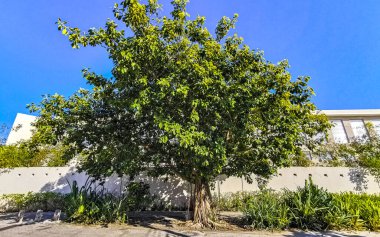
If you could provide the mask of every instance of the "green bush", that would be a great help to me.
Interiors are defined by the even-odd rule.
[[[21,210],[30,211],[35,211],[41,209],[47,211],[53,211],[57,209],[63,209],[65,205],[64,200],[64,195],[57,193],[50,192],[38,193],[34,193],[30,192],[26,194],[14,194],[2,195],[0,198],[3,204],[3,211],[17,211]]]
[[[333,194],[333,198],[332,205],[329,211],[325,217],[326,221],[331,229],[344,229],[363,230],[361,229],[380,230],[380,197],[376,195],[361,194],[349,193]]]
[[[95,181],[88,179],[85,184],[85,185],[79,188],[75,180],[70,186],[71,190],[70,193],[65,196],[65,203],[66,205],[64,210],[67,216],[68,221],[88,224],[118,222],[125,222],[128,208],[127,207],[126,196],[123,195],[119,196],[115,196],[107,192],[103,186],[96,186]]]
[[[285,203],[281,195],[271,191],[265,190],[249,199],[249,201],[244,205],[246,206],[244,212],[248,222],[252,228],[257,229],[282,229],[286,228],[290,224],[289,213],[289,208]]]
[[[327,214],[332,203],[332,195],[325,190],[316,186],[310,178],[309,181],[305,180],[305,186],[301,188],[299,187],[296,192],[285,191],[285,201],[290,210],[289,212],[290,216],[291,222],[290,226],[297,228],[315,230],[322,230],[326,229],[328,225],[323,217]]]
[[[70,185],[71,189],[70,193],[66,195],[65,200],[66,206],[64,210],[66,213],[68,222],[69,221],[88,224],[117,222],[124,223],[127,218],[127,213],[130,211],[140,211],[150,209],[153,205],[155,197],[150,194],[149,189],[149,185],[142,182],[132,182],[127,185],[126,192],[120,195],[114,195],[110,193],[101,185],[96,186],[94,180],[88,180],[80,189],[75,181]]]
[[[150,194],[150,188],[149,184],[146,184],[142,182],[130,182],[127,186],[127,194],[126,201],[127,199],[128,210],[133,211],[142,211],[148,209],[150,209],[153,205],[155,197]]]
[[[254,196],[255,192],[237,192],[235,193],[230,193],[219,196],[215,196],[214,195],[213,200],[215,200],[215,204],[216,208],[220,211],[241,211],[245,210],[246,206]]]
[[[312,230],[339,230],[343,229],[348,230],[371,230],[376,231],[380,230],[380,195],[359,194],[350,192],[337,194],[328,193],[327,191],[315,185],[311,179],[305,182],[305,186],[294,191],[285,190],[281,193],[272,192],[267,190],[255,193],[242,193],[228,194],[214,199],[219,210],[228,211],[243,211],[247,224],[251,226],[255,229],[279,229],[294,228]]]

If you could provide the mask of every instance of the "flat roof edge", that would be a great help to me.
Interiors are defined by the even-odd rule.
[[[380,109],[357,109],[353,110],[320,110],[321,113],[323,113],[328,116],[368,116],[380,116]]]

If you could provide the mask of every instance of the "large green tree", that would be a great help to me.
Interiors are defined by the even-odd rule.
[[[74,154],[80,153],[84,156],[80,167],[96,177],[108,176],[114,173],[134,176],[144,171],[151,176],[174,175],[194,184],[193,217],[194,222],[206,226],[212,225],[210,185],[218,175],[239,176],[251,180],[252,174],[268,177],[280,167],[289,165],[292,158],[301,152],[301,146],[309,143],[312,136],[328,128],[327,118],[315,112],[315,107],[310,99],[314,92],[307,84],[309,77],[290,78],[287,60],[274,64],[264,60],[262,52],[252,50],[236,35],[228,34],[237,20],[237,14],[233,18],[223,17],[219,22],[213,35],[205,26],[205,18],[199,16],[191,20],[186,10],[187,0],[173,0],[171,16],[161,16],[156,0],[143,2],[136,0],[125,0],[113,9],[115,20],[107,20],[104,28],[92,28],[85,32],[69,26],[64,21],[58,20],[59,30],[70,39],[72,47],[101,46],[105,48],[113,62],[112,77],[108,78],[84,68],[83,74],[91,89],[82,89],[68,98],[60,95],[46,96],[39,105],[31,104],[30,110],[39,112],[40,117],[36,123],[38,136],[44,137],[46,143],[60,142],[71,147],[70,151]]]

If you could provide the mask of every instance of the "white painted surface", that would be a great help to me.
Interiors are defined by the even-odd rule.
[[[359,109],[355,110],[321,110],[322,113],[329,117],[354,117],[359,116],[357,117],[366,116],[374,116],[379,117],[380,115],[380,109]]]
[[[331,132],[333,136],[335,144],[336,143],[347,143],[348,141],[347,135],[345,129],[341,120],[331,120],[332,125]]]
[[[31,138],[32,134],[33,127],[31,124],[35,121],[37,117],[35,116],[25,114],[17,113],[16,117],[11,130],[9,134],[7,139],[6,144],[7,145],[15,144],[23,140],[27,140],[27,139]]]
[[[363,170],[345,167],[291,167],[278,170],[278,174],[271,179],[268,184],[268,188],[279,190],[286,188],[290,190],[294,190],[301,186],[304,186],[305,180],[311,176],[314,183],[321,187],[325,188],[331,192],[345,192],[350,191],[357,192],[376,193],[380,192],[379,186],[372,176],[366,174]],[[67,193],[70,189],[68,184],[76,180],[79,186],[83,186],[87,179],[87,175],[83,173],[78,173],[71,167],[32,167],[30,168],[17,168],[6,170],[0,170],[0,194],[9,194],[33,192],[43,192],[50,191],[63,193]],[[144,176],[139,176],[136,181],[143,181],[150,184],[152,194],[155,194],[175,205],[184,205],[189,195],[190,185],[180,179],[170,178],[166,183],[164,178],[152,178]],[[234,177],[220,177],[216,183],[213,192],[219,194],[242,191],[257,191],[258,187],[256,181],[251,184],[240,178]],[[127,177],[121,178],[114,176],[107,179],[105,185],[108,190],[112,192],[118,193],[129,181]]]

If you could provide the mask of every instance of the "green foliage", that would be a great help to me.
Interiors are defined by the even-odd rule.
[[[68,98],[58,94],[45,96],[39,105],[31,104],[29,108],[40,115],[36,123],[39,140],[53,145],[61,143],[68,147],[67,155],[83,154],[81,168],[91,175],[98,178],[116,173],[134,176],[143,171],[152,176],[167,175],[176,175],[189,182],[201,187],[198,191],[209,195],[209,184],[220,174],[241,176],[249,178],[252,173],[267,177],[274,173],[278,167],[290,165],[293,154],[300,154],[302,145],[314,146],[313,136],[329,128],[326,116],[316,113],[316,108],[311,101],[314,92],[308,85],[309,77],[292,78],[288,71],[289,63],[285,60],[276,64],[266,61],[261,51],[251,50],[239,36],[228,33],[237,20],[237,14],[231,19],[223,16],[212,35],[205,26],[205,17],[199,16],[190,21],[186,9],[187,1],[172,1],[173,10],[170,16],[162,16],[156,1],[149,1],[145,4],[137,0],[133,1],[125,0],[115,6],[113,11],[115,20],[108,20],[103,28],[92,28],[87,31],[68,26],[66,21],[58,20],[58,28],[69,40],[73,48],[92,46],[100,46],[105,48],[113,62],[112,77],[108,78],[84,68],[83,75],[92,90],[81,89]]]
[[[154,201],[155,197],[150,194],[149,184],[148,184],[141,182],[130,182],[127,186],[127,202],[128,208],[129,210],[138,211],[142,211],[150,208],[152,205]]]
[[[246,192],[237,192],[235,193],[230,193],[223,195],[219,196],[221,197],[215,196],[214,195],[213,200],[217,200],[215,204],[216,204],[216,208],[220,211],[243,211],[245,208],[247,203],[254,197],[254,193]]]
[[[224,195],[221,199],[215,199],[220,210],[229,211],[243,211],[248,225],[255,229],[279,229],[296,228],[308,230],[369,230],[376,231],[380,230],[380,195],[360,194],[349,192],[336,194],[328,193],[323,189],[319,188],[310,181],[305,181],[305,187],[299,188],[295,191],[286,191],[279,193],[264,190],[257,193],[233,194]]]
[[[337,229],[352,229],[357,230],[368,229],[377,231],[380,227],[380,197],[377,195],[360,194],[360,195],[353,193],[342,193],[340,194],[334,194],[331,208],[325,217],[326,221],[330,228]]]
[[[127,208],[125,196],[117,197],[105,191],[107,190],[103,187],[94,186],[94,182],[92,180],[88,179],[83,187],[78,187],[76,180],[70,186],[71,190],[69,194],[65,196],[65,201],[66,205],[65,210],[67,216],[67,220],[69,221],[88,224],[99,223],[108,223],[117,221],[123,223],[126,219],[126,214]]]
[[[311,166],[312,165],[312,161],[308,158],[304,152],[302,152],[298,155],[295,155],[292,160],[292,166],[307,167]]]
[[[257,229],[284,229],[288,227],[290,223],[291,219],[289,215],[289,208],[280,194],[268,190],[264,190],[256,195],[248,201],[245,205],[246,206],[244,212],[248,222],[252,228]]]
[[[25,147],[21,146],[21,147],[14,145],[6,145],[8,146],[3,145],[5,146],[0,146],[0,168],[7,168],[20,167],[37,166],[38,162],[37,163],[34,159],[33,154]]]
[[[127,212],[132,211],[139,211],[151,209],[156,198],[149,193],[149,185],[141,182],[130,182],[127,187],[126,192],[120,195],[115,195],[109,192],[101,185],[95,185],[95,180],[88,179],[84,186],[80,187],[79,188],[75,180],[70,186],[71,190],[70,193],[65,196],[65,206],[64,210],[69,221],[88,224],[101,223],[111,223],[115,222],[124,223],[127,219]]]
[[[49,166],[54,166],[52,167],[60,166],[64,166],[68,160],[64,158],[65,151],[65,147],[58,145],[56,146],[46,145],[38,147],[32,147],[30,141],[25,141],[15,145],[8,145],[0,146],[0,168],[28,167]]]
[[[57,209],[63,209],[65,205],[64,200],[64,195],[57,193],[50,192],[38,193],[34,193],[30,192],[26,194],[13,194],[1,195],[0,199],[4,204],[4,211],[17,211],[21,210],[30,211],[36,211],[40,209],[47,211],[53,211]]]
[[[325,190],[316,186],[310,178],[309,181],[305,181],[305,186],[302,188],[298,188],[298,190],[294,192],[286,191],[286,202],[289,207],[290,211],[291,219],[292,220],[290,226],[297,227],[302,229],[321,230],[326,229],[327,225],[324,219],[323,219],[331,205],[332,195]]]
[[[370,174],[374,176],[379,183],[380,181],[380,137],[375,131],[372,123],[369,122],[365,124],[368,134],[361,137],[350,138],[350,143],[344,144],[331,143],[325,144],[317,149],[319,154],[324,156],[328,156],[330,159],[326,161],[329,165],[334,166],[340,166],[361,167],[367,170]]]

